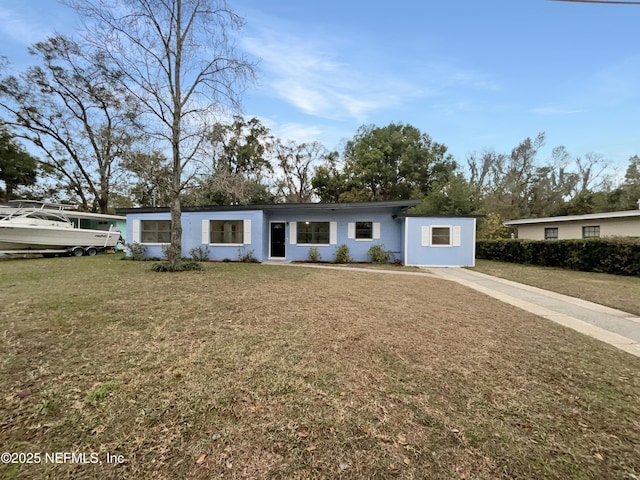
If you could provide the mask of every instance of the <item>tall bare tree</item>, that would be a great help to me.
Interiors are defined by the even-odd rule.
[[[90,24],[90,41],[102,50],[122,74],[121,82],[139,102],[145,114],[144,129],[157,143],[157,148],[170,150],[170,175],[171,247],[168,258],[173,264],[181,257],[181,192],[185,187],[193,170],[190,166],[199,154],[201,145],[214,117],[226,108],[238,106],[240,93],[254,74],[254,64],[238,53],[233,41],[233,34],[243,26],[243,19],[231,10],[225,0],[124,0],[107,4],[99,0],[68,0]]]
[[[319,142],[307,142],[299,144],[292,141],[285,143],[277,139],[272,147],[274,157],[282,173],[282,177],[277,182],[278,196],[282,198],[287,202],[294,202],[307,203],[314,200],[314,191],[312,181],[316,168],[326,161],[330,154],[328,150]]]

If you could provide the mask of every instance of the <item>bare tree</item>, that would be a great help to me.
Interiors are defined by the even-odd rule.
[[[243,26],[243,19],[233,12],[224,0],[125,0],[107,5],[101,0],[67,0],[89,21],[93,21],[89,41],[102,50],[122,74],[121,82],[139,102],[145,114],[144,130],[159,143],[158,147],[170,149],[170,175],[171,247],[168,258],[173,264],[181,257],[181,193],[189,179],[189,165],[197,158],[213,117],[228,107],[238,107],[239,95],[254,74],[254,64],[236,52],[232,34]]]
[[[277,183],[278,195],[288,202],[300,202],[304,203],[311,202],[314,196],[314,190],[312,184],[315,168],[319,166],[321,162],[327,159],[329,153],[320,142],[311,142],[299,144],[289,140],[286,144],[277,139],[272,147],[275,159],[282,172],[282,177]]]
[[[578,178],[576,195],[587,191],[604,190],[609,189],[611,180],[607,173],[609,166],[604,157],[596,153],[590,152],[585,155],[584,158],[578,157],[575,160]]]

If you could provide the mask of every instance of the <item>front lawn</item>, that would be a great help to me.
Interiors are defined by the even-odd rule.
[[[0,261],[0,338],[0,444],[5,452],[41,453],[40,464],[0,464],[0,478],[98,478],[107,479],[248,478],[455,479],[535,479],[640,478],[640,359],[453,283],[435,278],[257,264],[206,264],[203,272],[151,273],[149,263],[122,261],[115,254],[92,257]],[[89,463],[43,462],[46,452],[86,453]]]

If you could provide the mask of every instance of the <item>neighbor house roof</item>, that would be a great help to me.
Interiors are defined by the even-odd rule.
[[[579,215],[562,216],[538,218],[533,218],[514,220],[504,222],[504,226],[513,226],[529,224],[546,223],[555,223],[573,221],[595,220],[604,219],[630,217],[640,217],[640,209],[638,210],[608,212]]]
[[[270,211],[277,210],[302,209],[307,210],[328,210],[332,211],[339,210],[380,208],[393,208],[402,210],[410,208],[419,204],[420,200],[400,200],[396,201],[364,202],[330,203],[290,203],[258,205],[219,205],[209,206],[187,207],[182,208],[182,212],[198,212],[264,210]],[[117,214],[140,213],[151,213],[170,212],[169,207],[142,207],[138,208],[124,208],[116,209]]]

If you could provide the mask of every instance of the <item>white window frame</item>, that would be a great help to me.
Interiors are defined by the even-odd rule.
[[[600,225],[585,225],[587,226],[582,226],[582,239],[600,238],[600,231],[601,233]],[[588,229],[597,229],[597,235],[585,235],[585,231]]]
[[[222,219],[210,218],[202,220],[202,244],[215,247],[237,247],[251,244],[251,219]],[[212,221],[242,222],[243,234],[243,242],[227,243],[211,243],[211,223]]]
[[[548,241],[558,240],[559,236],[559,228],[557,227],[545,227],[544,230],[544,239]],[[556,237],[550,237],[546,234],[551,231],[555,230]]]
[[[171,241],[167,242],[142,242],[142,222],[151,221],[162,221],[169,222],[169,226],[171,221],[170,219],[137,219],[133,221],[132,230],[133,238],[135,243],[139,243],[143,245],[158,246],[169,245]]]
[[[290,243],[295,245],[302,246],[324,246],[333,245],[337,244],[337,222],[333,222],[322,220],[311,220],[305,221],[290,222]],[[297,236],[298,232],[297,225],[299,223],[329,223],[329,243],[298,243]]]
[[[351,240],[355,240],[357,242],[371,242],[380,239],[381,224],[379,222],[375,222],[366,220],[354,222],[349,222],[347,226],[348,226],[347,238]],[[356,223],[371,223],[371,238],[356,238]]]
[[[461,227],[454,225],[430,225],[421,227],[421,246],[425,246],[437,248],[444,248],[461,247]],[[433,228],[449,228],[449,244],[433,244]]]

